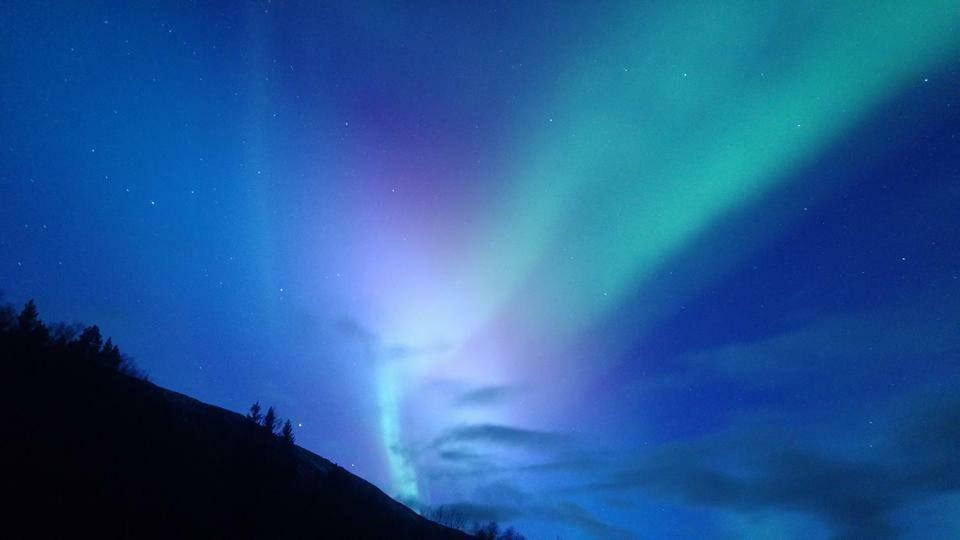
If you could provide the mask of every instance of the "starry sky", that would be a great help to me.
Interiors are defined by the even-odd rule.
[[[956,538],[960,521],[960,193],[960,10],[953,1],[733,2],[553,2],[63,1],[44,3],[10,0],[0,3],[0,284],[5,302],[35,298],[45,320],[97,322],[159,384],[239,412],[258,399],[294,422],[299,444],[337,462],[417,509],[446,504],[470,520],[496,519],[536,538]]]

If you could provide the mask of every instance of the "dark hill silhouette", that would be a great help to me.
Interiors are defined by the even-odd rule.
[[[82,332],[64,325],[50,330],[40,321],[31,302],[19,316],[7,308],[0,313],[0,378],[3,382],[2,455],[4,498],[0,535],[7,538],[237,538],[464,539],[470,536],[427,520],[344,469],[264,429],[246,417],[157,386],[144,379],[110,341],[102,345],[99,329],[91,326]]]

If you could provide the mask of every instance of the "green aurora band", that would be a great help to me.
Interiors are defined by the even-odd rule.
[[[953,1],[914,2],[836,3],[825,6],[796,5],[788,12],[773,3],[680,3],[656,13],[637,12],[597,49],[570,63],[569,75],[555,86],[562,90],[554,99],[546,129],[532,137],[536,142],[492,226],[479,242],[485,247],[471,263],[473,279],[486,294],[478,325],[486,321],[536,275],[538,317],[552,331],[589,324],[730,211],[743,207],[777,187],[789,173],[832,143],[905,87],[922,83],[926,73],[960,53],[960,10]]]
[[[543,99],[542,120],[535,128],[516,126],[533,144],[519,151],[528,158],[504,174],[513,181],[487,224],[476,230],[453,281],[436,285],[437,297],[450,290],[470,291],[470,306],[454,306],[458,328],[444,328],[445,313],[425,313],[419,326],[441,322],[419,332],[445,332],[444,338],[463,341],[475,336],[484,325],[502,316],[508,303],[525,297],[520,317],[560,340],[571,339],[645,284],[663,265],[728,215],[780,187],[787,177],[908,87],[921,84],[927,75],[960,52],[960,10],[953,1],[926,1],[779,5],[763,2],[689,2],[631,9],[606,27],[613,29],[593,49],[566,61],[566,75],[553,86],[558,92]],[[378,381],[381,431],[397,494],[405,500],[415,500],[419,493],[414,465],[404,456],[398,397],[403,377],[384,363]],[[421,299],[426,306],[444,305],[434,299]]]

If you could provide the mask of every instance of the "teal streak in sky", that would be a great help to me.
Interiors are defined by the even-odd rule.
[[[419,492],[416,480],[415,470],[403,452],[403,441],[401,437],[399,411],[398,378],[393,365],[387,362],[378,369],[377,392],[381,434],[387,456],[394,488],[394,495],[399,499],[406,502],[417,501],[419,497]]]
[[[515,181],[471,263],[483,306],[478,312],[488,318],[523,289],[530,316],[552,331],[588,324],[637,288],[664,262],[728,214],[774,189],[793,170],[835,142],[871,112],[909,85],[919,85],[958,52],[957,24],[960,13],[951,2],[839,4],[788,8],[745,2],[736,5],[709,3],[675,5],[659,11],[636,7],[597,48],[569,61],[568,75],[560,81],[528,150],[529,159],[516,170]]]
[[[502,175],[509,180],[489,217],[471,228],[475,236],[465,243],[463,260],[428,260],[444,270],[425,288],[393,287],[394,274],[382,285],[388,310],[399,314],[377,329],[392,343],[417,346],[433,342],[465,342],[490,324],[508,320],[505,326],[549,336],[553,344],[582,339],[584,330],[644,287],[661,268],[733,213],[757,202],[907,88],[921,84],[960,51],[959,12],[948,1],[918,3],[873,3],[786,7],[755,3],[687,3],[654,9],[634,6],[606,26],[614,30],[574,57],[557,59],[563,74],[538,106],[542,117],[534,126],[515,125],[522,158]],[[406,434],[400,422],[398,395],[405,385],[389,365],[378,372],[377,387],[382,435],[396,495],[414,501],[419,493],[415,467],[402,455]],[[453,359],[460,375],[489,380],[495,374],[518,375],[512,356],[531,353],[510,350],[507,342],[498,353],[499,368],[469,352]],[[683,286],[691,290],[720,275],[722,263],[758,244],[747,240],[732,253],[703,254],[704,264],[716,264],[718,270],[690,272],[697,277]],[[663,301],[647,306],[646,321],[656,320],[672,308]],[[418,254],[402,252],[401,262]]]

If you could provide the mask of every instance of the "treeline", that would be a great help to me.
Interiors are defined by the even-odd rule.
[[[220,531],[248,531],[259,537],[290,537],[290,531],[270,520],[258,520],[256,512],[278,516],[287,515],[296,482],[294,436],[289,420],[281,423],[272,407],[249,424],[241,415],[231,424],[229,414],[213,422],[195,413],[208,407],[184,403],[176,396],[151,384],[143,370],[95,325],[44,323],[33,299],[19,310],[7,304],[0,309],[0,380],[10,383],[8,395],[17,405],[12,421],[15,444],[10,462],[44,464],[25,468],[35,473],[12,478],[20,499],[32,508],[51,508],[78,521],[97,520],[96,530],[116,531],[131,527],[141,533],[161,514],[185,531],[202,530],[205,536]],[[250,500],[233,500],[234,493],[255,493]],[[208,521],[194,521],[193,514],[206,515]],[[224,476],[225,468],[235,472]]]
[[[518,532],[512,527],[502,530],[497,522],[475,523],[471,526],[468,525],[468,520],[461,510],[454,506],[440,505],[426,510],[423,515],[431,520],[449,527],[473,534],[479,540],[525,540],[525,536]]]
[[[33,357],[53,357],[75,361],[79,364],[101,368],[140,379],[147,380],[146,374],[137,368],[131,359],[120,351],[110,337],[104,342],[100,329],[95,325],[85,327],[79,324],[58,323],[49,326],[41,320],[35,303],[31,298],[19,313],[10,305],[0,306],[0,338],[5,349],[16,355],[27,355]]]
[[[49,324],[42,322],[34,301],[20,308],[0,307],[0,379],[4,384],[0,405],[4,413],[0,462],[6,465],[3,480],[7,498],[4,504],[3,538],[208,538],[265,539],[336,538],[421,540],[466,538],[401,508],[375,488],[325,460],[294,446],[293,426],[279,418],[276,409],[268,408],[261,416],[258,405],[245,417],[151,384],[125,354],[95,326]]]
[[[294,512],[304,510],[297,481],[295,452],[274,437],[268,437],[238,416],[150,384],[141,370],[96,326],[44,323],[33,300],[18,310],[9,306],[0,308],[0,379],[8,383],[1,398],[10,399],[12,412],[5,424],[11,428],[2,456],[4,463],[14,464],[4,479],[14,496],[15,517],[31,529],[4,537],[70,537],[76,531],[98,538],[217,537],[295,538]],[[53,521],[38,518],[41,513],[57,517]]]
[[[289,445],[293,445],[295,440],[292,425],[289,419],[285,420],[281,426],[274,407],[270,406],[266,413],[262,413],[262,409],[259,402],[255,402],[250,408],[246,416],[246,418],[264,430],[269,436],[277,436],[285,443]]]
[[[130,357],[122,353],[109,337],[104,341],[98,325],[84,326],[80,324],[56,323],[48,326],[41,319],[35,302],[31,298],[18,313],[12,305],[0,306],[0,339],[3,346],[14,354],[24,354],[36,358],[56,358],[77,363],[79,367],[96,367],[146,381],[148,377],[142,370],[138,369]],[[264,430],[267,434],[278,437],[291,447],[295,441],[294,431],[289,418],[281,423],[272,405],[264,415],[258,401],[250,407],[247,418]]]

